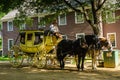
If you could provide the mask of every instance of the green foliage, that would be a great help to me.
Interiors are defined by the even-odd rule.
[[[39,25],[42,25],[51,24],[52,21],[57,19],[57,16],[59,15],[52,14],[50,15],[46,15],[46,16],[41,18],[39,22]]]
[[[6,14],[4,12],[0,12],[0,18],[1,18]]]
[[[0,19],[6,14],[2,12],[1,12],[0,13]],[[0,21],[0,29],[1,31],[2,24]]]
[[[26,16],[24,12],[21,12],[19,16],[19,14],[16,14],[16,17],[15,17],[13,22],[15,26],[19,28],[24,24],[29,25],[27,26],[32,26],[33,24],[33,20],[29,17]]]
[[[2,56],[1,58],[0,56],[0,61],[8,61],[10,59],[7,57]]]
[[[25,20],[21,18],[17,17],[16,16],[13,22],[15,26],[20,28],[20,25],[21,27],[24,22],[25,24]]]
[[[18,8],[20,11],[21,13],[21,11],[25,13],[26,17],[27,16],[34,13],[35,14],[41,13],[45,14],[49,13],[48,15],[55,14],[53,15],[57,15],[56,16],[48,18],[48,16],[47,19],[43,18],[42,21],[41,20],[39,24],[50,23],[54,18],[55,17],[57,18],[58,15],[63,13],[67,13],[70,9],[71,10],[82,13],[83,15],[84,13],[84,17],[85,19],[91,26],[93,28],[100,29],[95,27],[97,27],[96,24],[98,24],[100,22],[98,18],[99,14],[98,16],[99,10],[102,8],[103,4],[108,0],[33,0],[29,1],[24,2],[24,4]],[[93,29],[94,33],[97,34],[99,33],[95,31],[94,30],[96,29]],[[46,15],[44,16],[42,17],[46,17]],[[98,29],[97,31],[99,31]]]
[[[26,0],[8,0],[10,1],[6,0],[0,0],[0,12],[5,12],[6,13],[11,10],[14,9],[20,5],[24,3],[23,2]]]
[[[99,15],[104,8],[107,8],[105,7],[107,6],[103,7],[105,3],[106,4],[108,5],[109,7],[109,9],[111,9],[115,7],[117,6],[114,6],[109,6],[110,4],[108,4],[105,2],[107,1],[111,2],[112,0],[8,0],[10,1],[6,0],[0,0],[1,1],[0,5],[2,4],[4,6],[0,6],[0,11],[1,10],[6,10],[6,8],[8,8],[7,12],[10,9],[16,8],[17,6],[17,8],[23,16],[19,16],[18,20],[17,18],[16,20],[17,25],[19,24],[21,25],[23,23],[28,23],[28,25],[31,25],[31,20],[26,18],[25,16],[31,16],[32,14],[36,14],[41,13],[45,14],[49,13],[51,16],[51,14],[58,15],[62,13],[66,13],[70,10],[71,10],[82,13],[83,15],[84,13],[84,17],[86,21],[90,24],[92,28],[98,27],[97,24],[99,24],[100,20],[99,22]],[[38,24],[41,24],[50,23],[52,19],[53,20],[55,16],[54,17],[45,19],[41,19],[43,20]],[[118,2],[117,7],[118,6],[119,6],[120,1],[118,0],[117,0]],[[92,30],[95,32],[93,33],[98,34],[99,32],[96,33],[95,29]],[[47,15],[43,16],[43,17],[47,17],[45,16]],[[22,17],[21,19],[19,18]],[[97,28],[96,29],[100,29],[98,28]]]
[[[33,24],[33,19],[32,19],[29,17],[28,16],[25,20],[25,24],[27,24],[30,28]]]

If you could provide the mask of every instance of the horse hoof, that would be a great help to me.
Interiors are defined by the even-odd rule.
[[[92,68],[93,70],[97,70],[97,68]]]
[[[78,69],[78,71],[85,71],[82,69]]]
[[[65,69],[63,68],[62,66],[61,70]]]

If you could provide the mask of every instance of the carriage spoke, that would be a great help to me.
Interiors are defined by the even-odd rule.
[[[34,55],[32,53],[31,55],[27,55],[27,63],[32,66],[34,66],[35,65],[34,60]]]
[[[46,63],[46,55],[45,51],[40,51],[42,52],[35,53],[34,58],[34,60],[33,58],[35,65],[38,67],[36,68],[41,68],[45,67]]]
[[[9,60],[12,66],[15,67],[19,67],[23,62],[23,57],[20,53],[19,55],[20,52],[16,53],[14,50],[10,50],[8,54],[9,58]]]

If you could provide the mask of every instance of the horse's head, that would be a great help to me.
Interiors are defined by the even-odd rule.
[[[109,42],[106,38],[102,37],[103,38],[99,38],[99,43],[98,41],[99,48],[103,50],[107,50],[112,51],[112,46],[110,42],[110,40]]]

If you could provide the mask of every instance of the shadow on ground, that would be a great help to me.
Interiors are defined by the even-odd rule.
[[[83,71],[77,71],[77,68],[72,66],[73,67],[68,66],[67,67],[66,65],[64,70],[60,70],[60,68],[58,67],[50,67],[42,69],[37,69],[36,67],[32,67],[25,65],[24,65],[20,68],[14,68],[8,63],[0,63],[0,80],[119,80],[120,78],[120,67],[114,68],[108,68],[98,67],[98,69],[97,70],[93,70],[89,67],[85,68],[85,70]]]

